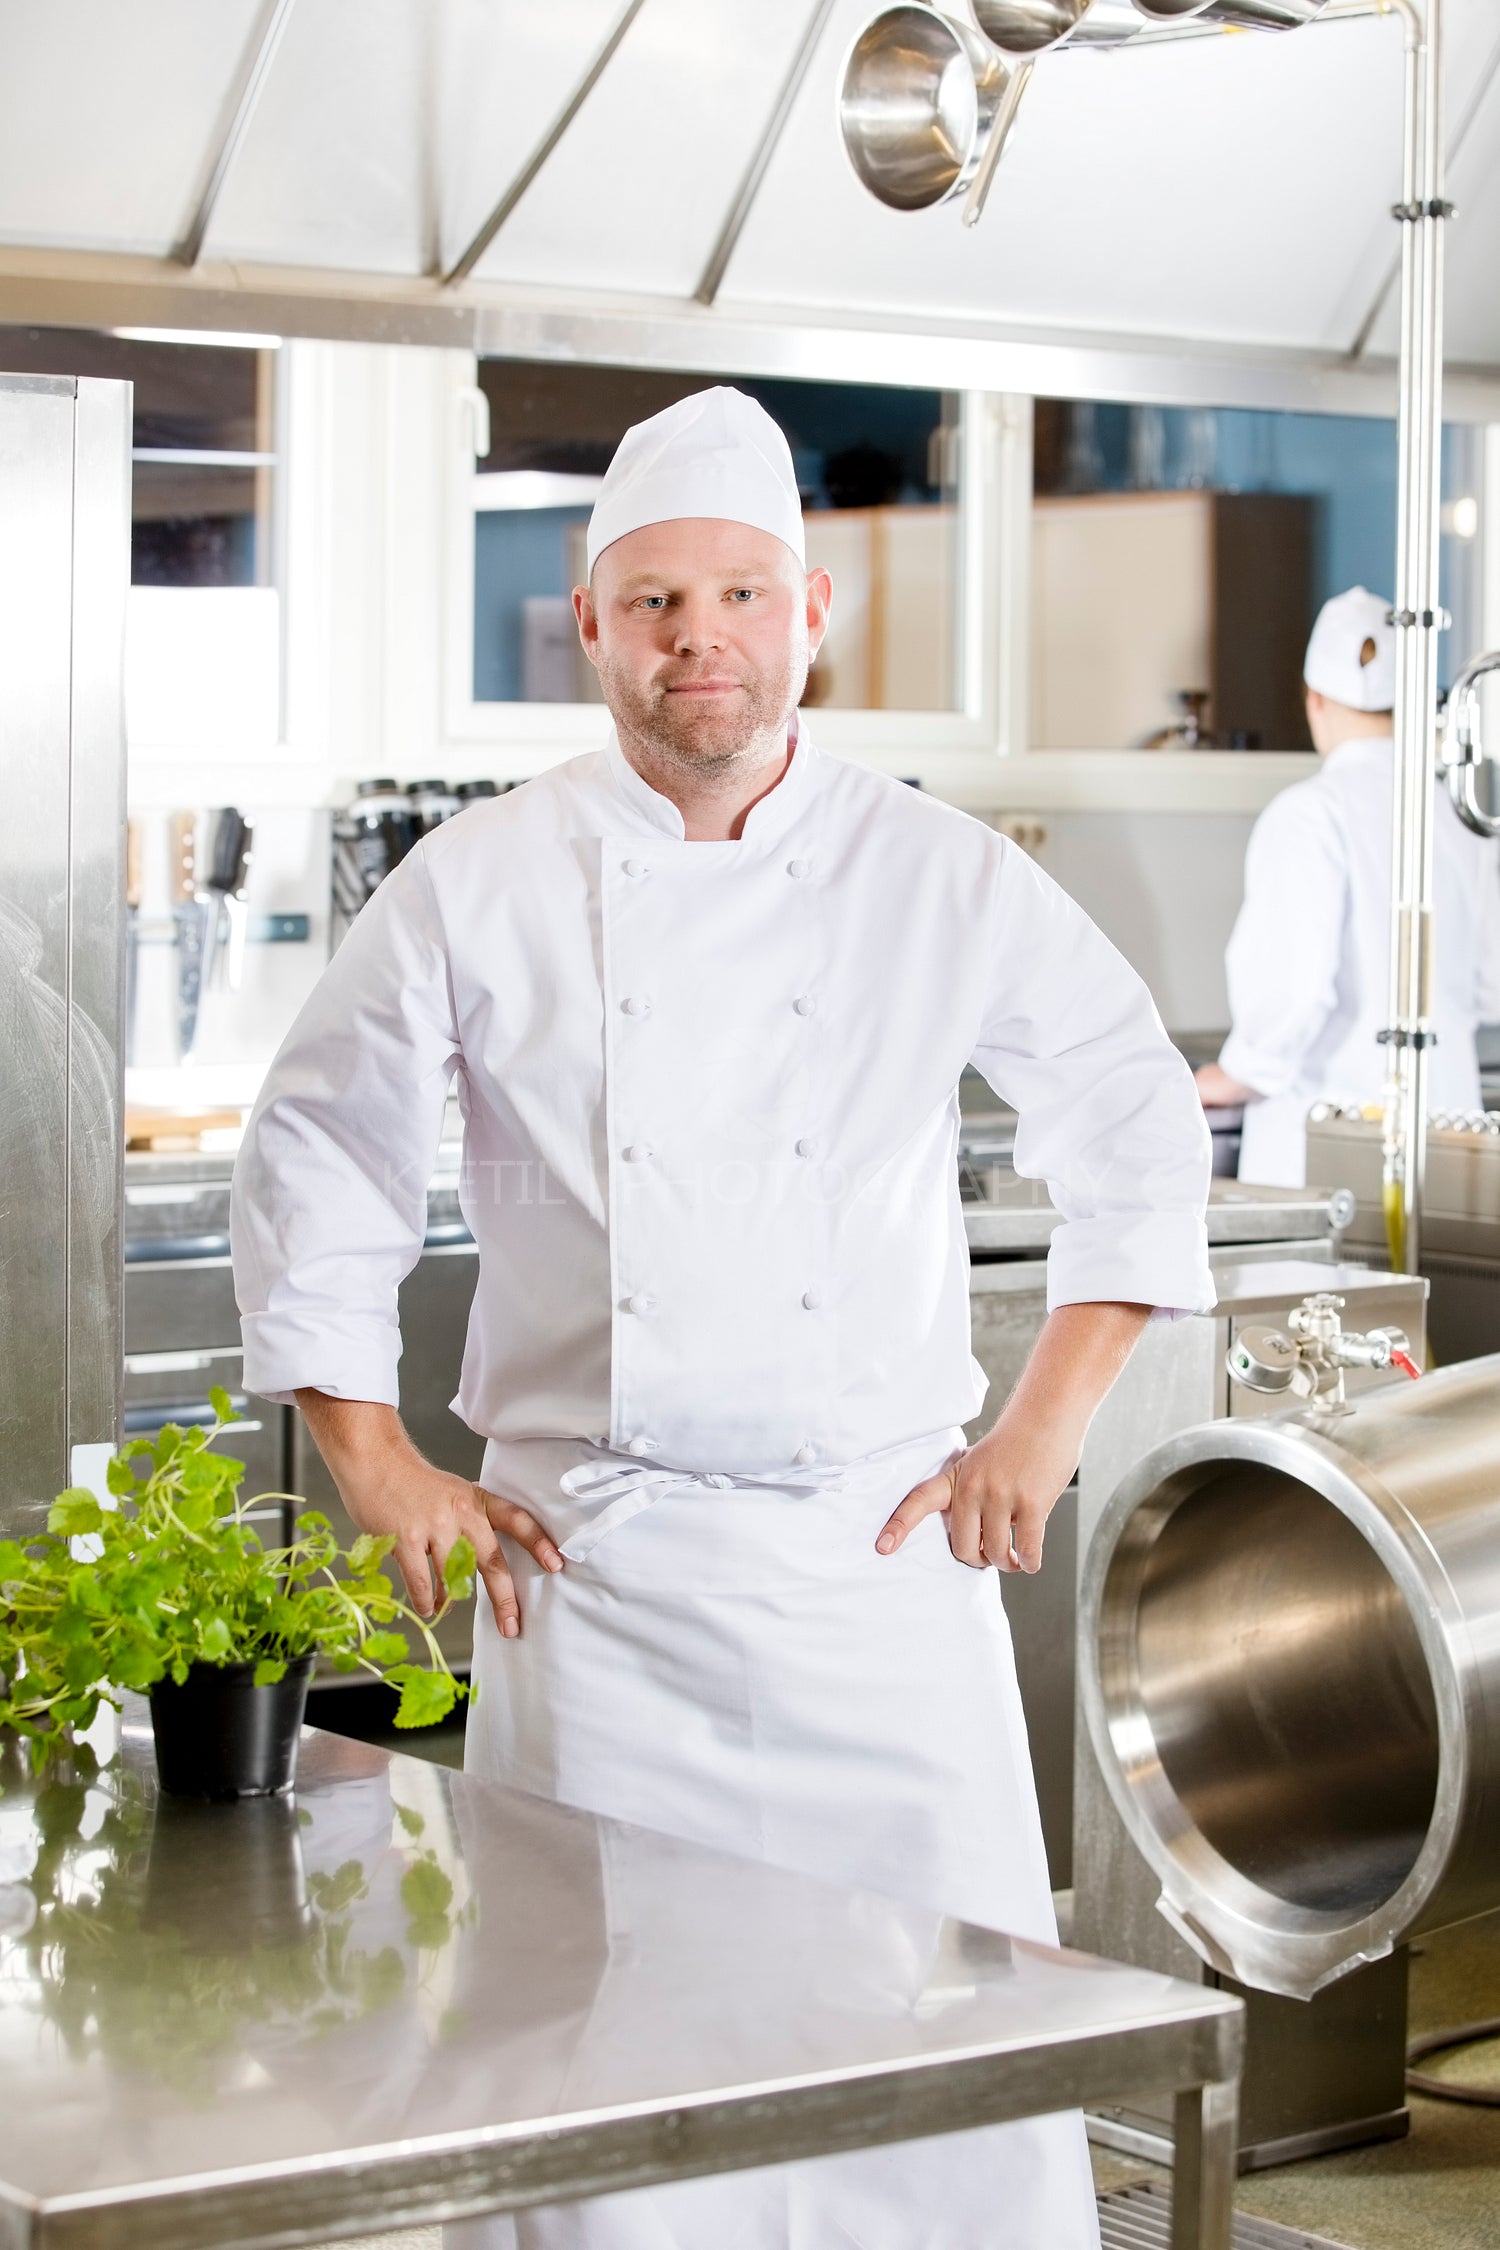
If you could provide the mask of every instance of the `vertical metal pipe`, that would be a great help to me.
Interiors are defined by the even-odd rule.
[[[1397,634],[1392,868],[1393,910],[1388,1076],[1384,1126],[1384,1200],[1392,1263],[1397,1270],[1415,1273],[1420,1260],[1432,983],[1432,831],[1436,769],[1436,719],[1442,351],[1443,326],[1441,0],[1427,0],[1422,16],[1406,8],[1406,51],[1402,225],[1397,561],[1394,617]]]

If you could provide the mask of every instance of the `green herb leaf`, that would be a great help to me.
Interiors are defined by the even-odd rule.
[[[409,1653],[406,1641],[401,1634],[390,1631],[378,1631],[371,1634],[365,1641],[361,1652],[367,1662],[382,1666],[399,1664],[408,1658]]]
[[[425,1834],[426,1818],[413,1809],[395,1800],[394,1808],[399,1822],[405,1834],[413,1840]]]
[[[395,1549],[396,1541],[393,1535],[364,1534],[355,1540],[348,1554],[349,1569],[357,1576],[366,1576]]]
[[[401,1901],[408,1914],[417,1919],[447,1914],[453,1899],[453,1883],[434,1857],[428,1853],[414,1861],[403,1876],[400,1888]]]
[[[221,1616],[212,1616],[203,1624],[200,1635],[200,1652],[204,1659],[211,1663],[221,1663],[229,1658],[233,1645],[233,1637],[227,1620]]]
[[[210,1387],[209,1400],[220,1423],[230,1423],[234,1418],[234,1408],[228,1393],[221,1386]]]
[[[399,1678],[401,1694],[394,1723],[398,1729],[420,1728],[438,1723],[450,1713],[457,1698],[457,1685],[450,1673],[425,1670],[414,1665],[404,1669]],[[394,1673],[389,1676],[396,1682],[399,1676]]]
[[[466,1535],[460,1535],[449,1552],[443,1571],[443,1583],[450,1600],[465,1600],[473,1593],[477,1553]]]
[[[257,1662],[253,1678],[253,1686],[260,1687],[275,1684],[284,1677],[287,1667],[286,1660],[262,1658]]]
[[[80,1536],[99,1531],[105,1514],[93,1493],[83,1488],[70,1488],[55,1499],[48,1513],[47,1530],[61,1537]]]

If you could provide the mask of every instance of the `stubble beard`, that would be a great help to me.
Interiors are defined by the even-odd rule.
[[[784,750],[788,723],[806,681],[806,658],[794,656],[775,681],[758,672],[741,675],[741,693],[700,701],[672,695],[673,675],[669,673],[642,687],[626,668],[601,655],[597,668],[604,698],[619,731],[659,770],[711,785],[728,782]]]

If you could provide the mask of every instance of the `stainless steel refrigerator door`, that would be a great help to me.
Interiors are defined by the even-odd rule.
[[[123,994],[124,725],[123,652],[130,527],[130,385],[112,382],[0,375],[0,1138],[0,1532],[34,1529],[53,1494],[69,1481],[72,1446],[116,1439],[120,1412],[121,1029]]]

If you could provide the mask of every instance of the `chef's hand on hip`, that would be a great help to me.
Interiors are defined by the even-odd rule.
[[[1124,1366],[1150,1315],[1149,1305],[1105,1300],[1062,1306],[1048,1315],[1023,1373],[992,1430],[906,1496],[875,1541],[882,1555],[896,1552],[917,1523],[937,1512],[945,1517],[953,1555],[973,1567],[1033,1573],[1040,1567],[1045,1529],[1052,1508],[1074,1474],[1092,1416]]]
[[[1047,1517],[1076,1468],[1077,1446],[1056,1430],[1034,1422],[1006,1430],[1004,1416],[984,1440],[962,1452],[903,1498],[876,1542],[880,1553],[894,1553],[917,1524],[934,1513],[944,1516],[951,1550],[958,1560],[979,1570],[992,1565],[1004,1572],[1035,1572],[1040,1568]]]
[[[394,1408],[372,1402],[337,1400],[317,1391],[301,1390],[296,1397],[352,1521],[360,1531],[395,1538],[394,1553],[413,1609],[423,1617],[432,1615],[448,1556],[461,1534],[472,1542],[479,1572],[502,1636],[515,1637],[520,1631],[519,1603],[497,1534],[503,1531],[549,1572],[563,1569],[563,1558],[542,1525],[524,1508],[427,1462],[412,1442]]]

